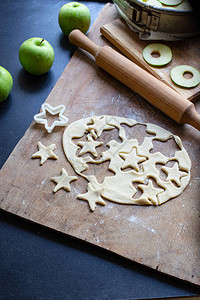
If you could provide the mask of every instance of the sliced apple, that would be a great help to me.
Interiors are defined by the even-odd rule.
[[[187,65],[180,65],[175,67],[171,70],[171,71],[170,75],[173,82],[181,87],[190,88],[197,86],[200,82],[200,73],[198,70],[191,66]]]
[[[157,43],[152,43],[148,45],[143,49],[143,57],[145,61],[149,64],[153,66],[161,66],[165,65],[171,61],[172,57],[172,53],[171,48],[163,44]]]
[[[162,4],[158,1],[160,0],[144,0],[142,1],[149,5],[157,7],[162,7]]]
[[[163,4],[169,6],[175,6],[180,4],[183,0],[158,0]]]

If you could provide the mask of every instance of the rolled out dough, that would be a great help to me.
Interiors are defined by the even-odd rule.
[[[105,115],[91,117],[73,122],[65,130],[63,136],[63,148],[66,156],[76,173],[83,177],[87,180],[87,192],[78,196],[78,198],[88,201],[91,210],[94,211],[97,203],[102,205],[106,205],[105,200],[123,204],[152,205],[159,205],[181,194],[188,184],[190,179],[190,174],[191,162],[189,157],[181,142],[180,138],[156,125],[148,123],[140,123],[132,119]],[[86,175],[82,173],[88,169],[88,164],[100,164],[106,161],[109,162],[108,170],[113,172],[113,176],[105,176],[103,182],[99,183],[94,175]],[[173,139],[178,149],[173,156],[168,157],[159,151],[152,153],[152,149],[154,148],[153,141],[164,143],[170,139]],[[145,135],[142,143],[140,144],[134,135],[128,138],[125,128],[121,125],[127,125],[130,129],[137,125],[141,125],[145,126]],[[103,131],[117,129],[120,142],[114,139],[111,140],[105,144],[102,136]],[[96,148],[97,146],[99,151],[104,144],[104,147],[99,159],[97,155]],[[86,143],[80,140],[86,135]],[[166,175],[164,179],[161,172]],[[159,170],[158,165],[163,165]],[[109,148],[105,150],[105,145]],[[87,141],[89,144],[87,148]],[[76,144],[75,139],[78,141]]]

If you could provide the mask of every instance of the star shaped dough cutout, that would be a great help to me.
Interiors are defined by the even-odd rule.
[[[46,161],[46,160],[50,158],[55,159],[57,160],[58,158],[53,152],[53,151],[56,147],[56,145],[54,144],[52,144],[46,147],[40,142],[38,142],[38,147],[39,151],[38,151],[32,155],[32,158],[41,158],[40,165],[43,165]]]
[[[96,188],[94,189],[92,185],[89,183],[87,187],[87,192],[83,194],[78,195],[77,199],[78,198],[79,199],[88,201],[89,206],[92,211],[94,211],[96,207],[96,203],[103,205],[106,205],[105,201],[103,200],[101,196],[102,188]]]
[[[151,204],[157,205],[158,203],[157,195],[165,190],[158,188],[156,188],[154,187],[151,180],[149,180],[147,185],[138,185],[138,186],[143,192],[143,193],[140,198],[146,198],[146,199],[151,201],[153,203]]]
[[[91,119],[93,123],[94,124],[89,125],[89,126],[88,130],[90,131],[92,135],[95,139],[101,135],[104,129],[105,130],[110,130],[115,128],[114,126],[107,124],[107,117],[105,116],[101,117],[97,117],[95,116],[91,118]]]
[[[167,175],[166,181],[172,181],[177,182],[175,183],[179,186],[181,186],[181,183],[180,178],[187,175],[187,173],[185,172],[180,171],[178,166],[178,162],[176,162],[172,168],[163,166],[162,169]]]
[[[94,141],[91,135],[88,135],[87,137],[87,141],[85,142],[81,142],[81,141],[77,144],[82,147],[81,151],[79,153],[80,156],[88,152],[89,152],[95,157],[97,157],[97,153],[95,148],[103,144],[103,142],[100,142]]]
[[[65,189],[69,192],[71,191],[70,182],[71,182],[78,179],[76,176],[69,176],[67,172],[64,168],[62,168],[62,172],[61,176],[56,177],[52,177],[51,180],[57,183],[57,184],[53,191],[54,191],[54,193],[63,188],[64,189]]]
[[[63,115],[64,109],[65,111],[65,106],[63,105],[61,105],[54,107],[47,103],[43,103],[41,107],[41,112],[35,115],[34,118],[35,122],[39,124],[44,124],[45,128],[46,129],[48,133],[52,132],[55,126],[66,126],[68,121],[68,119],[67,117]],[[59,115],[59,120],[54,121],[51,125],[52,126],[48,126],[46,111],[47,111],[52,115]]]
[[[119,153],[119,154],[124,160],[123,164],[122,164],[121,168],[124,169],[128,167],[132,167],[134,169],[139,172],[139,169],[138,164],[146,160],[146,158],[145,157],[141,157],[137,155],[136,148],[134,147],[131,151],[130,153]]]

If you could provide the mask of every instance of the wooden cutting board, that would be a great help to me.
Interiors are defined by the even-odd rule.
[[[199,199],[200,185],[199,143],[200,135],[198,131],[188,125],[182,126],[177,124],[152,106],[139,96],[96,66],[92,57],[83,51],[77,50],[50,94],[45,101],[53,106],[64,104],[66,108],[65,115],[69,117],[69,123],[89,116],[106,114],[132,118],[138,121],[153,123],[161,126],[182,138],[184,146],[188,152],[192,162],[191,182],[182,195],[158,207],[148,207],[121,205],[106,201],[106,206],[97,205],[95,212],[90,211],[87,202],[76,198],[78,194],[86,193],[86,182],[81,178],[71,183],[71,193],[63,190],[53,193],[55,183],[51,181],[51,176],[59,176],[63,166],[70,175],[76,175],[66,159],[62,149],[62,136],[64,129],[57,127],[50,135],[45,131],[42,125],[32,123],[7,160],[0,173],[0,205],[1,209],[24,218],[108,250],[133,261],[193,284],[200,286],[200,255],[199,251],[200,227],[200,203]],[[105,45],[106,41],[100,35],[100,27],[118,17],[115,7],[108,3],[104,8],[88,34],[89,38],[99,45]],[[31,159],[32,154],[36,152],[38,140],[46,146],[55,143],[57,147],[55,150],[58,160],[49,159],[40,167],[40,159]],[[99,169],[94,170],[98,180],[102,180],[107,171],[108,163]],[[171,145],[167,142],[164,148],[170,153]],[[138,139],[142,139],[142,134],[138,130]],[[198,101],[196,110],[200,111],[200,106]]]
[[[177,42],[153,41],[147,41],[139,39],[138,33],[131,31],[125,21],[121,18],[117,18],[111,22],[102,26],[100,30],[103,35],[118,49],[131,60],[156,77],[164,82],[169,86],[185,97],[189,100],[193,102],[200,98],[200,84],[193,88],[189,89],[180,87],[173,82],[170,77],[170,73],[173,68],[178,65],[190,65],[199,70],[200,68],[200,37],[197,37]],[[151,43],[160,43],[168,45],[171,48],[173,56],[171,62],[166,65],[162,67],[155,67],[151,66],[144,61],[142,53],[145,46]]]

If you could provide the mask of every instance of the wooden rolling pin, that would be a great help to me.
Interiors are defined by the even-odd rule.
[[[191,125],[200,131],[200,116],[197,112],[193,103],[191,103],[188,99],[184,97],[143,69],[119,53],[108,46],[101,47],[92,42],[87,36],[77,29],[74,29],[69,36],[69,41],[73,44],[85,50],[94,56],[97,65],[106,71],[127,86],[144,98],[167,115],[180,124],[186,123]]]

